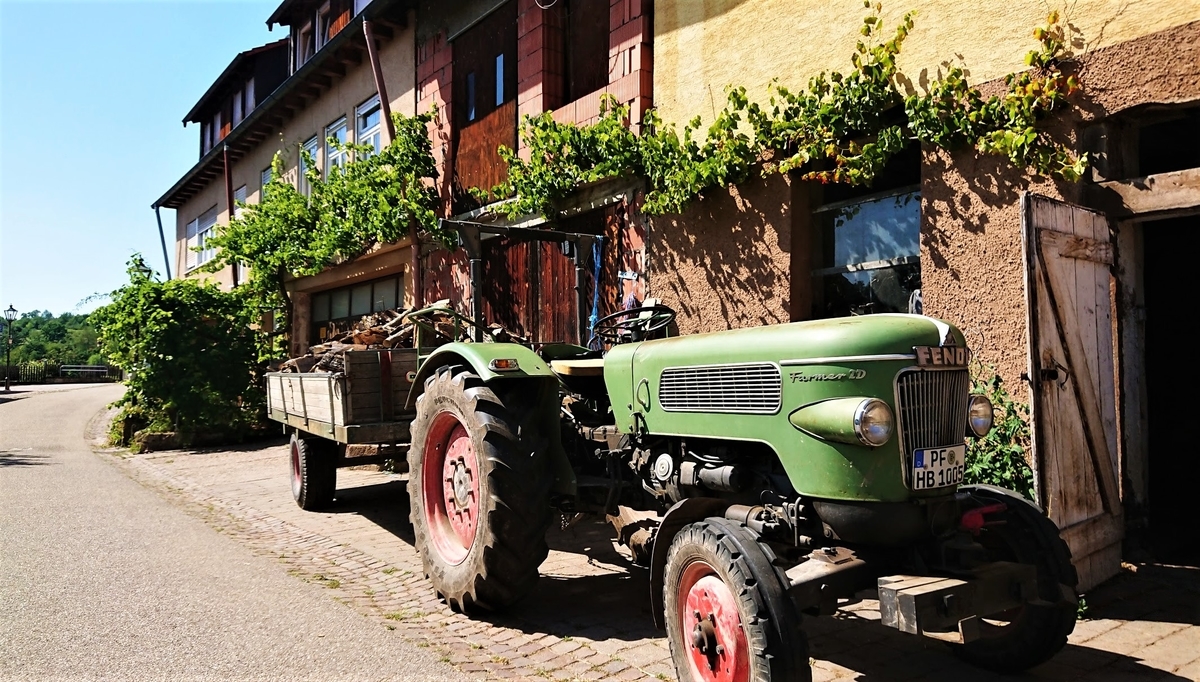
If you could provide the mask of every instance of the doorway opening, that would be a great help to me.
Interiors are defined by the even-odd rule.
[[[1200,567],[1200,507],[1196,502],[1197,484],[1200,480],[1200,455],[1195,434],[1197,385],[1200,373],[1189,353],[1196,341],[1196,311],[1190,291],[1197,283],[1195,271],[1187,264],[1191,254],[1200,253],[1200,214],[1142,223],[1143,253],[1142,273],[1145,307],[1144,376],[1146,396],[1146,494],[1147,548],[1159,562]]]

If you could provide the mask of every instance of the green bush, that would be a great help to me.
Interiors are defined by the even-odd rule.
[[[236,439],[264,421],[265,400],[259,379],[253,311],[238,292],[223,292],[215,285],[188,279],[161,282],[154,279],[139,255],[132,258],[128,268],[130,282],[111,294],[111,302],[92,313],[90,320],[98,331],[101,351],[110,363],[127,371],[127,393],[115,404],[123,408],[118,422],[130,421],[124,432],[124,440],[141,427],[152,432],[179,432],[187,442],[196,433],[221,433]]]
[[[987,396],[995,407],[993,427],[984,438],[968,438],[964,484],[989,484],[1015,491],[1031,500],[1035,499],[1033,473],[1026,456],[1031,443],[1028,422],[1028,408],[1025,404],[1015,401],[1003,386],[1001,378],[989,367],[974,378],[972,393]]]

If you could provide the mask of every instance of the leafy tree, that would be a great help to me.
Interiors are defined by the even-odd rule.
[[[90,319],[98,330],[101,350],[110,363],[127,371],[127,393],[115,404],[123,408],[122,417],[156,432],[175,431],[187,434],[202,432],[240,433],[262,421],[265,402],[257,359],[255,333],[251,328],[255,312],[240,292],[222,292],[217,286],[192,279],[179,279],[162,282],[154,279],[139,254],[128,263],[129,282],[111,294],[111,302],[93,312]]]
[[[14,365],[30,362],[44,362],[52,364],[98,364],[96,356],[98,350],[96,332],[88,321],[88,316],[68,313],[57,316],[48,311],[34,311],[23,313],[14,323],[12,331],[13,341],[11,360]],[[7,330],[0,337],[6,342]]]
[[[377,154],[371,146],[346,144],[329,137],[329,145],[354,153],[355,160],[329,170],[324,179],[307,153],[303,151],[309,195],[305,196],[284,179],[282,154],[275,155],[271,180],[258,204],[243,204],[242,216],[218,228],[209,245],[217,248],[217,255],[203,267],[210,273],[236,263],[250,265],[250,280],[240,289],[250,305],[262,311],[282,310],[285,322],[266,336],[274,341],[291,334],[291,299],[285,283],[291,278],[316,274],[331,266],[359,257],[378,244],[394,242],[417,230],[444,240],[437,221],[439,199],[433,182],[437,175],[428,130],[433,114],[410,117],[393,114],[397,137]],[[280,349],[276,343],[268,342],[263,349],[265,357],[277,357]]]

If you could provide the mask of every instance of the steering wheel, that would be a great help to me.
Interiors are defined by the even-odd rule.
[[[617,312],[599,319],[593,327],[593,335],[592,340],[599,339],[611,345],[627,342],[640,341],[652,333],[665,328],[676,318],[676,311],[664,305],[651,305]]]

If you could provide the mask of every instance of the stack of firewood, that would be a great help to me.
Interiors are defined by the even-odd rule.
[[[413,347],[416,333],[416,323],[408,317],[414,311],[397,309],[372,313],[361,318],[351,330],[325,342],[311,347],[306,355],[289,359],[280,365],[279,372],[340,372],[344,370],[344,352]],[[454,318],[445,313],[435,312],[429,315],[422,315],[421,319],[434,333],[431,338],[426,334],[423,343],[427,345],[439,345],[453,341],[465,341],[470,339],[471,329],[461,324],[456,335]],[[510,332],[499,325],[492,324],[487,331],[497,341],[506,342],[527,343],[527,340]],[[449,300],[433,303],[434,307],[449,307]]]

